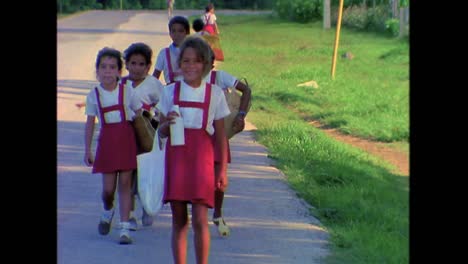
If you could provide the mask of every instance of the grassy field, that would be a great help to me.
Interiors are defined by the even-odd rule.
[[[331,67],[335,30],[323,30],[320,22],[301,24],[281,21],[267,16],[226,16],[218,15],[222,44],[226,59],[219,67],[239,78],[246,77],[252,87],[252,109],[247,118],[257,126],[256,138],[268,148],[270,157],[277,161],[277,167],[284,172],[290,185],[303,198],[316,208],[311,213],[319,219],[331,234],[331,256],[327,258],[326,263],[409,263],[409,188],[408,177],[392,174],[392,167],[367,153],[332,139],[320,130],[307,123],[312,119],[338,129],[342,132],[377,141],[391,142],[399,148],[408,151],[409,125],[409,47],[407,40],[392,39],[371,33],[355,32],[342,28],[340,39],[339,56],[346,51],[354,53],[354,60],[337,58],[335,80],[331,80]],[[311,80],[317,82],[318,88],[296,86]]]

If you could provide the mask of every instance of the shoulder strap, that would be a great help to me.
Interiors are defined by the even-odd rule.
[[[217,71],[213,70],[211,73],[210,78],[210,83],[212,84],[216,84],[216,75]]]

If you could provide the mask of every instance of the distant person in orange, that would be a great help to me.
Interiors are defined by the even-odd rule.
[[[171,19],[172,18],[173,10],[173,6],[175,2],[175,0],[167,0],[168,17],[168,19]]]
[[[201,17],[204,23],[204,31],[206,31],[210,33],[212,35],[218,35],[219,33],[218,27],[216,21],[217,19],[215,14],[214,13],[214,5],[213,3],[209,3],[206,7],[205,10],[205,14]]]

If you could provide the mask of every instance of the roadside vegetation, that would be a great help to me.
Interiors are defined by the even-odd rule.
[[[360,150],[330,138],[325,133],[309,124],[309,120],[317,120],[344,133],[378,141],[391,142],[408,151],[409,129],[409,46],[407,39],[392,38],[383,34],[369,33],[342,28],[335,76],[335,80],[331,80],[331,67],[335,30],[323,30],[321,22],[301,23],[288,22],[269,16],[226,16],[218,15],[222,44],[226,60],[218,67],[240,78],[246,77],[252,87],[253,103],[248,118],[258,129],[255,134],[258,141],[268,148],[270,157],[276,161],[276,166],[285,173],[288,182],[302,198],[315,207],[311,213],[319,219],[330,233],[332,254],[326,259],[327,263],[409,263],[409,184],[407,175],[394,175],[390,165]],[[317,83],[319,88],[297,85],[312,80]],[[354,56],[353,60],[340,57],[345,52],[351,52]]]

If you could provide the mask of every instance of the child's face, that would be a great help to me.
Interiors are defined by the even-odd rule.
[[[176,23],[172,25],[170,31],[170,36],[176,46],[179,46],[185,38],[187,35],[187,33],[183,25],[181,24]]]
[[[140,80],[146,77],[150,68],[150,65],[146,63],[145,57],[143,55],[139,54],[135,54],[131,55],[129,60],[130,61],[126,62],[126,67],[129,72],[129,75],[130,79],[135,80]]]
[[[118,78],[121,74],[121,70],[118,69],[118,65],[117,60],[115,57],[106,56],[102,57],[99,65],[97,71],[97,76],[99,81],[104,85],[108,85],[113,84],[117,81],[117,76]]]
[[[189,84],[194,86],[198,86],[202,79],[203,69],[204,65],[202,60],[198,56],[194,48],[189,47],[185,49],[181,58],[181,62],[180,66],[182,73],[184,77],[184,81]]]

